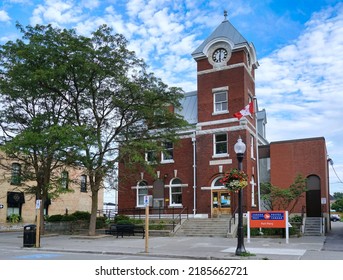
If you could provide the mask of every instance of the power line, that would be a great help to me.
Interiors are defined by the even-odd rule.
[[[330,159],[329,158],[329,162],[337,178],[339,182],[337,182],[343,184],[343,182],[338,175],[333,165],[333,161]]]

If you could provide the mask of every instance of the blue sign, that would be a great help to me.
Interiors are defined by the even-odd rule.
[[[265,212],[263,213],[251,213],[251,220],[284,220],[284,212]]]

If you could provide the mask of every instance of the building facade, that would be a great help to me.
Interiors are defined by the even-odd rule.
[[[179,112],[191,125],[189,130],[180,131],[180,140],[177,144],[164,143],[166,150],[157,158],[158,163],[155,176],[151,176],[143,170],[132,174],[121,162],[119,166],[118,212],[127,209],[139,209],[144,207],[144,196],[149,195],[152,199],[152,208],[159,208],[166,212],[171,209],[187,209],[190,214],[201,217],[216,217],[235,214],[238,206],[237,194],[229,192],[221,183],[221,179],[228,170],[239,167],[234,147],[239,137],[247,145],[243,160],[243,169],[249,176],[249,185],[243,190],[243,211],[263,210],[260,195],[260,181],[269,182],[283,188],[289,188],[298,172],[307,178],[309,191],[294,209],[294,213],[300,214],[305,210],[305,214],[319,216],[329,211],[324,201],[329,199],[325,138],[321,138],[296,140],[268,143],[265,128],[267,121],[265,109],[259,111],[255,93],[255,71],[259,66],[253,44],[248,42],[226,18],[192,54],[197,66],[197,91],[185,93],[182,101],[183,109]],[[250,114],[241,110],[251,103],[256,113]],[[243,117],[237,117],[236,113],[242,111]],[[149,162],[150,156],[148,151],[146,158]]]
[[[258,152],[257,148],[258,144],[266,144],[265,135],[258,133],[256,127],[258,123],[264,127],[263,119],[258,120],[259,114],[254,114],[238,119],[232,115],[251,103],[257,105],[255,98],[255,71],[258,65],[254,46],[245,39],[226,18],[213,32],[192,54],[197,66],[197,91],[186,93],[182,101],[183,109],[180,113],[192,125],[188,131],[180,131],[180,141],[174,145],[166,143],[167,150],[158,159],[160,163],[156,170],[156,175],[154,179],[143,171],[127,176],[128,171],[122,163],[119,167],[119,181],[118,204],[119,210],[139,208],[144,206],[143,199],[144,195],[152,195],[153,207],[161,207],[165,209],[186,208],[194,215],[209,217],[214,217],[233,213],[237,206],[237,199],[220,183],[224,173],[232,168],[237,168],[238,164],[234,148],[235,144],[240,137],[247,147],[243,163],[244,170],[250,178],[249,185],[244,192],[244,208],[257,210],[259,205],[258,188],[258,169],[257,160]]]
[[[261,182],[269,182],[273,185],[282,188],[288,188],[294,181],[298,173],[307,179],[307,190],[300,198],[293,210],[294,213],[304,214],[307,217],[321,217],[322,215],[328,218],[330,207],[328,159],[329,160],[327,153],[325,139],[324,137],[315,137],[317,138],[300,139],[272,142],[268,145],[260,147],[260,165],[261,173],[268,175],[261,178]]]
[[[10,169],[0,168],[0,204],[2,207],[0,210],[0,223],[15,222],[21,222],[26,224],[35,222],[37,213],[36,206],[36,195],[27,193],[27,188],[22,184],[20,176],[21,170],[21,166],[20,162],[14,162],[2,156],[0,158],[0,166],[10,166]],[[82,168],[72,168],[70,169],[62,169],[58,172],[61,177],[61,188],[65,188],[69,191],[64,193],[59,196],[60,197],[49,199],[48,201],[44,206],[44,215],[51,215],[71,213],[78,211],[84,211],[91,212],[91,194],[90,187],[87,181],[87,177]],[[103,190],[99,191],[98,205],[103,205]],[[11,217],[15,217],[20,216],[20,221],[11,220]],[[34,184],[34,182],[25,182],[26,185]]]

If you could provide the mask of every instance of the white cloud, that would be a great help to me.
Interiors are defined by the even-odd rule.
[[[50,0],[46,0],[44,4],[39,5],[34,9],[32,17],[30,19],[30,25],[41,24],[45,24],[49,23],[55,25],[66,25],[72,23],[76,23],[83,19],[81,6],[76,5],[75,1]]]
[[[0,10],[0,22],[9,22],[11,19],[7,12],[3,10]]]
[[[342,86],[343,76],[343,5],[337,5],[338,10],[326,10],[320,13],[316,13],[308,23],[305,31],[298,39],[261,60],[260,67],[256,73],[256,90],[260,108],[266,107],[268,117],[267,138],[271,141],[324,136],[329,144],[326,148],[333,159],[343,160],[343,152],[341,148],[341,139],[343,132],[342,122],[343,116],[342,104],[343,96]],[[335,168],[340,171],[340,176],[343,177],[342,163]],[[337,182],[337,177],[331,179]]]

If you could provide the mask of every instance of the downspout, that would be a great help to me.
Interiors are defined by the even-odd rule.
[[[194,132],[192,137],[193,149],[193,200],[194,198],[193,205],[194,205],[193,210],[193,215],[195,218],[196,212],[196,179],[197,179],[196,175],[197,171],[196,166],[196,133]]]
[[[261,211],[261,207],[260,188],[260,181],[259,162],[259,152],[258,145],[259,141],[258,141],[257,116],[257,99],[255,95],[254,98],[253,96],[254,102],[255,126],[255,131],[256,151],[256,155],[257,173],[257,179],[258,197],[258,211]]]

